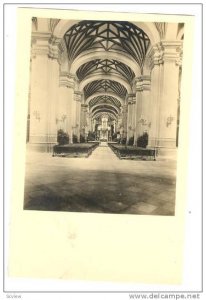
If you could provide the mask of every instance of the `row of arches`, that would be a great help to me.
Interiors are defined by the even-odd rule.
[[[37,68],[45,68],[45,85],[54,90],[47,93],[44,97],[46,103],[50,102],[50,107],[43,105],[42,113],[45,117],[44,126],[48,123],[50,132],[46,132],[47,140],[55,141],[55,133],[59,127],[68,132],[71,137],[76,133],[78,140],[81,134],[85,135],[94,128],[93,123],[101,123],[101,116],[107,115],[112,125],[115,121],[115,128],[128,141],[132,134],[136,138],[145,130],[151,132],[151,144],[157,142],[159,131],[159,123],[161,113],[154,109],[161,100],[162,94],[158,89],[157,80],[162,81],[161,76],[165,77],[165,72],[161,71],[162,66],[171,61],[176,64],[176,59],[180,57],[182,44],[184,24],[130,22],[124,21],[96,21],[86,20],[78,21],[72,20],[46,19],[32,18],[32,40],[31,93],[29,109],[34,111],[40,104],[33,92],[35,88],[42,92],[42,83],[40,83],[41,89],[37,85]],[[35,126],[34,114],[30,113],[28,141],[32,142],[38,140],[38,131],[46,131],[40,126]],[[175,85],[178,90],[180,80],[179,75],[175,75]],[[147,127],[142,128],[138,122],[143,119]],[[172,106],[172,113],[177,109],[176,104]],[[175,122],[178,117],[175,111]],[[66,116],[63,123],[62,115]],[[156,68],[158,64],[158,75]],[[56,119],[56,126],[53,124]]]

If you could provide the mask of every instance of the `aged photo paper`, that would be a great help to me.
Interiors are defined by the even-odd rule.
[[[27,278],[157,284],[182,284],[186,190],[186,182],[188,151],[188,139],[192,72],[193,28],[194,17],[184,15],[173,15],[76,11],[44,9],[18,8],[15,118],[13,164],[13,174],[9,260],[9,276]]]

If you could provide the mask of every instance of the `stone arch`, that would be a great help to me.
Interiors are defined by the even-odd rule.
[[[112,112],[106,112],[106,114],[110,116],[110,118],[112,114],[112,118],[116,121],[118,120],[118,117]],[[104,112],[99,112],[92,117],[93,119],[96,118],[97,118],[102,115],[105,114]]]
[[[110,106],[116,110],[118,114],[119,111],[120,113],[120,109],[116,107],[117,106],[110,104],[112,103],[98,103],[100,104],[95,104],[97,105],[92,106],[90,110],[91,110],[92,113],[94,109],[100,106],[105,106],[103,105]]]
[[[150,40],[151,45],[153,45],[159,42],[160,42],[160,36],[156,27],[155,28],[155,24],[152,22],[146,22],[148,23],[140,22],[129,22],[134,24],[141,29],[146,33]]]
[[[109,92],[99,92],[95,93],[86,99],[86,100],[85,104],[89,104],[89,103],[94,97],[101,96],[111,96],[117,99],[121,104],[122,105],[124,104],[124,100],[117,95],[117,94]]]
[[[97,59],[112,59],[117,60],[123,63],[128,66],[132,69],[136,76],[138,76],[142,73],[141,72],[140,68],[136,61],[130,56],[125,54],[123,55],[119,53],[106,51],[98,50],[94,51],[88,50],[78,56],[72,63],[70,67],[70,73],[75,74],[76,74],[76,72],[80,66],[92,60]]]
[[[61,19],[55,27],[53,33],[54,36],[60,39],[62,39],[67,30],[81,20],[65,20]]]
[[[152,45],[159,42],[160,40],[159,34],[153,22],[149,23],[138,22],[132,21],[128,21],[131,23],[132,23],[144,31],[148,36]],[[64,34],[75,24],[81,21],[81,20],[63,20],[61,19],[56,26],[53,32],[53,35],[59,38],[63,38]],[[81,19],[83,20],[84,18]]]
[[[114,110],[107,108],[103,110],[102,109],[98,109],[94,112],[92,114],[93,117],[96,113],[100,112],[104,113],[105,112],[112,112],[117,118],[118,113],[115,113]]]
[[[136,77],[141,75],[141,71],[139,66],[135,60],[129,55],[124,54],[124,55],[115,52],[95,51],[95,53],[92,51],[87,51],[78,56],[72,63],[70,67],[68,64],[69,71],[70,73],[75,74],[76,74],[77,69],[83,64],[93,59],[98,58],[105,58],[117,59],[117,55],[118,56],[118,60],[127,65],[134,71]],[[150,40],[151,45],[153,45],[159,42],[160,41],[160,37],[157,28],[156,28],[154,23],[150,22],[152,23],[134,22],[131,21],[129,22],[135,25],[141,29],[146,33]],[[65,36],[64,35],[72,26],[81,21],[82,20],[60,20],[54,29],[53,35],[58,38],[61,39]]]
[[[79,84],[79,89],[82,91],[85,86],[89,83],[95,80],[107,79],[110,80],[116,81],[118,82],[125,87],[128,93],[131,93],[131,87],[129,83],[121,77],[115,74],[110,73],[112,74],[108,75],[104,74],[97,74],[91,75],[87,77],[82,81]]]

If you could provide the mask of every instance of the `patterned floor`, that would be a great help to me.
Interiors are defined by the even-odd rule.
[[[44,153],[34,154],[28,153],[27,162],[25,186],[25,209],[35,210],[58,211],[83,212],[104,213],[132,214],[153,215],[174,215],[175,207],[176,161],[139,161],[119,160],[108,146],[104,144],[95,150],[89,158],[73,158],[53,157],[49,154]]]

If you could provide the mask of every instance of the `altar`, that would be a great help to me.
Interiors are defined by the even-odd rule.
[[[108,117],[104,116],[106,117],[102,117],[102,121],[101,125],[98,125],[98,132],[99,140],[102,141],[110,141],[111,139],[111,126],[108,125]]]

